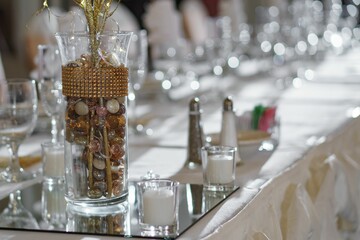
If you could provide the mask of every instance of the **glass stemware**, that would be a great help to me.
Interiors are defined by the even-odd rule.
[[[37,121],[37,107],[38,105],[35,81],[26,79],[9,79],[7,82],[0,84],[0,88],[5,94],[0,97],[0,144],[3,144],[7,146],[11,155],[11,160],[9,165],[2,174],[3,179],[8,182],[18,182],[27,178],[22,167],[20,166],[18,154],[18,150],[21,143],[32,133]]]
[[[9,201],[8,205],[3,211],[0,215],[0,227],[12,228],[31,229],[39,229],[39,226],[36,220],[30,211],[25,208],[22,203],[21,198],[21,192],[22,191],[18,190],[9,195]]]
[[[39,92],[41,101],[45,114],[51,118],[51,134],[52,138],[51,141],[55,143],[60,141],[61,132],[62,128],[62,124],[61,117],[65,114],[62,114],[64,100],[62,95],[61,72],[61,63],[60,54],[57,46],[53,45],[38,45],[38,66],[39,88]]]
[[[17,183],[29,178],[30,176],[25,173],[19,162],[18,151],[19,147],[23,140],[27,138],[32,132],[36,124],[37,118],[37,98],[35,81],[26,79],[11,79],[6,82],[0,84],[0,92],[5,93],[0,96],[0,144],[3,144],[7,146],[11,155],[11,160],[9,165],[2,174],[2,179],[8,182]],[[38,228],[38,224],[30,212],[22,205],[21,198],[21,192],[17,190],[9,195],[9,204],[0,215],[0,226],[5,227]]]
[[[130,91],[129,96],[129,100],[130,112],[129,116],[130,118],[129,125],[132,131],[136,134],[141,133],[144,129],[143,124],[138,120],[138,116],[136,112],[136,105],[138,94],[146,78],[148,71],[148,49],[147,30],[142,30],[133,33],[129,51],[129,58],[128,62],[129,68]]]
[[[209,30],[211,38],[206,45],[210,54],[209,55],[209,60],[211,64],[214,76],[221,77],[225,75],[225,68],[229,55],[232,50],[232,37],[231,20],[228,16],[224,16],[213,19],[208,20],[210,21],[214,21],[214,23],[209,23]]]

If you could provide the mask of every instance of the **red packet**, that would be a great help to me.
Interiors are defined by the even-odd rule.
[[[276,112],[276,107],[267,107],[262,115],[259,120],[259,122],[258,129],[262,131],[268,132],[269,129],[274,125]]]

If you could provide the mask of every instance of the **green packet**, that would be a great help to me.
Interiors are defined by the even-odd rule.
[[[266,108],[265,106],[264,108],[264,106],[260,104],[255,106],[252,112],[252,116],[251,125],[252,129],[258,129],[259,121],[264,112]]]

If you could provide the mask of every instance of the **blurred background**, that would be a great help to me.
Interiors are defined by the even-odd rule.
[[[255,39],[254,35],[260,32],[258,28],[261,23],[265,33],[273,32],[280,28],[282,35],[286,37],[286,25],[293,28],[298,26],[309,29],[310,25],[314,26],[314,31],[320,38],[331,18],[330,13],[338,11],[337,25],[340,19],[346,19],[350,28],[357,26],[359,0],[304,0],[300,1],[294,0],[192,0],[122,0],[120,13],[122,17],[114,20],[121,30],[129,30],[146,29],[149,33],[149,42],[150,46],[156,42],[165,41],[174,41],[178,38],[187,39],[196,43],[203,42],[214,34],[209,29],[209,19],[214,19],[223,16],[229,17],[231,22],[231,35],[244,45]],[[48,11],[44,11],[39,15],[45,15],[41,18],[33,16],[42,6],[42,0],[0,0],[0,51],[7,77],[27,77],[36,64],[34,59],[38,44],[46,44],[55,40],[51,38],[55,32],[61,30],[57,21],[62,18],[66,13],[74,11],[74,4],[72,0],[49,0],[49,5],[53,10],[50,15]],[[303,23],[298,23],[291,26],[291,21],[303,19]],[[305,17],[305,13],[309,14],[309,8],[315,16]],[[165,28],[162,32],[155,33],[154,29]],[[132,22],[124,27],[119,22]],[[164,11],[156,10],[156,7],[160,9],[160,5],[164,6]],[[316,20],[322,23],[316,28]],[[170,2],[167,10],[165,2]],[[247,46],[241,46],[241,52]],[[274,23],[271,25],[265,26],[266,23]],[[291,37],[296,38],[294,31]],[[169,27],[173,22],[175,27]],[[350,20],[345,18],[351,16]],[[173,18],[176,14],[177,19]],[[164,40],[165,36],[169,39]]]

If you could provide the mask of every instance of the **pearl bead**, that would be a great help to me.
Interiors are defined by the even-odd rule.
[[[113,114],[118,112],[120,108],[120,106],[119,102],[115,99],[112,99],[108,101],[107,100],[106,107],[108,111],[109,112]]]
[[[107,186],[105,182],[103,181],[98,181],[100,182],[95,182],[94,185],[95,188],[98,189],[104,193],[105,191],[106,193]]]
[[[105,171],[94,169],[93,171],[93,175],[95,179],[100,181],[105,179]]]
[[[87,105],[84,102],[80,101],[76,103],[75,107],[75,111],[78,115],[82,116],[83,115],[87,115],[89,113],[89,109]]]
[[[106,166],[105,161],[103,159],[99,159],[95,158],[93,160],[93,165],[96,169],[100,170],[104,170]]]

